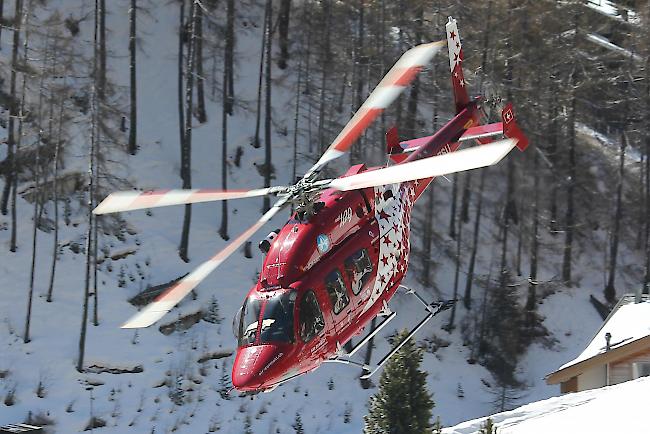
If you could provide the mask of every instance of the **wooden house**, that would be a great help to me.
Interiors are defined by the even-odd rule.
[[[645,376],[650,376],[650,297],[642,296],[627,295],[622,297],[614,308],[583,352],[576,358],[568,362],[546,377],[547,384],[560,384],[561,393],[576,392],[615,384]]]

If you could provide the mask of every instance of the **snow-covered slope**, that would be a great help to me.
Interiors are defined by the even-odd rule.
[[[610,433],[647,434],[650,429],[650,421],[647,410],[647,398],[650,387],[650,378],[641,378],[636,380],[598,389],[569,394],[525,405],[514,410],[490,416],[500,434],[585,433],[600,434]],[[444,434],[475,434],[484,426],[487,417],[460,423],[453,427],[443,429]]]
[[[155,326],[136,333],[118,328],[136,309],[125,301],[147,286],[167,282],[186,273],[226,245],[218,235],[220,204],[194,205],[188,265],[177,257],[183,208],[154,209],[151,214],[140,211],[124,215],[137,233],[123,242],[104,238],[112,253],[137,245],[137,253],[122,259],[104,263],[100,269],[99,326],[88,328],[86,366],[100,364],[116,367],[142,366],[142,373],[116,375],[85,373],[75,371],[83,287],[83,256],[64,249],[59,266],[53,303],[45,303],[53,236],[40,232],[31,343],[21,343],[31,256],[31,204],[19,199],[20,228],[18,253],[8,254],[9,218],[0,216],[0,372],[0,424],[24,421],[29,414],[49,416],[56,432],[67,434],[82,430],[92,414],[107,421],[103,433],[202,433],[217,425],[223,433],[242,433],[247,415],[255,433],[291,432],[295,414],[300,413],[307,433],[360,433],[368,399],[376,390],[360,388],[357,368],[328,364],[312,373],[253,399],[234,395],[228,401],[218,394],[223,373],[229,375],[232,357],[198,363],[203,354],[232,349],[236,343],[230,332],[230,321],[254,280],[263,255],[254,248],[252,260],[238,253],[199,286],[197,300],[187,299],[178,310],[184,314],[195,312],[216,296],[224,320],[220,326],[201,322],[186,332],[163,336]],[[123,156],[116,168],[140,188],[180,188],[176,81],[177,7],[152,5],[139,19],[138,95],[140,152],[134,157]],[[551,350],[536,343],[521,361],[519,376],[529,387],[520,402],[542,399],[559,393],[557,387],[545,385],[543,376],[580,352],[600,323],[600,318],[587,303],[588,295],[600,293],[600,262],[577,251],[576,278],[582,287],[570,289],[560,286],[538,307],[547,327],[559,343]],[[438,328],[448,320],[444,314],[418,337],[429,337],[434,333],[450,342],[449,346],[424,355],[423,368],[429,372],[428,385],[436,403],[434,411],[446,425],[487,414],[492,410],[493,380],[485,368],[467,363],[471,351],[463,345],[459,326],[450,334]],[[243,106],[255,106],[262,8],[252,7],[237,29],[237,65],[236,96]],[[195,187],[218,187],[220,176],[220,101],[211,101],[207,108],[209,121],[193,130],[193,182]],[[274,69],[274,161],[278,185],[291,182],[290,139],[279,132],[292,125],[294,75]],[[229,153],[233,156],[238,145],[243,148],[242,169],[230,167],[230,188],[255,188],[263,183],[252,163],[263,161],[264,150],[249,146],[255,123],[255,115],[239,106],[229,122]],[[127,45],[129,0],[114,0],[109,5],[110,76],[121,86],[128,85]],[[377,339],[374,360],[389,348],[385,337],[397,328],[412,327],[424,310],[412,297],[397,296],[390,304],[399,316]],[[443,298],[451,298],[453,263],[445,252],[455,242],[440,239],[433,254],[436,265],[435,283]],[[260,216],[261,199],[230,202],[230,236],[238,235]],[[446,222],[450,184],[441,179],[436,187],[436,213]],[[90,16],[87,0],[48,1],[49,7]],[[544,257],[539,276],[540,281],[553,281],[560,259],[551,254]],[[479,251],[477,268],[486,273],[493,262],[494,245],[486,241]],[[171,379],[180,377],[187,401],[180,407],[169,399]],[[88,137],[78,136],[75,168],[85,166]],[[81,240],[84,224],[63,228],[62,240]],[[499,169],[491,171],[491,187],[496,196],[506,181]],[[496,229],[485,223],[480,236],[489,241]],[[10,38],[3,32],[1,56],[9,54]],[[458,306],[458,322],[475,314]],[[286,213],[274,219],[267,229],[282,226]],[[90,39],[90,23],[82,24],[82,38]],[[9,407],[2,402],[14,390],[15,402]],[[411,274],[405,283],[419,289]],[[620,277],[621,288],[634,280]],[[301,159],[298,170],[306,170],[308,162]],[[423,294],[433,300],[433,292],[424,287]],[[125,287],[120,285],[120,270],[124,270]],[[175,311],[162,322],[175,320]],[[419,242],[419,234],[413,233],[413,243]],[[307,154],[304,138],[301,153]],[[39,382],[45,390],[37,394]]]

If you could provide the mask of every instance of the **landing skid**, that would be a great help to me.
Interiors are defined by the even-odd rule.
[[[434,317],[441,312],[450,308],[455,304],[457,300],[438,301],[432,303],[428,303],[414,290],[400,284],[400,288],[406,289],[406,294],[410,294],[414,296],[424,305],[425,309],[428,313],[409,333],[407,337],[396,347],[383,357],[374,368],[369,365],[348,359],[364,346],[396,316],[396,312],[391,311],[385,303],[379,315],[386,318],[376,327],[348,353],[339,355],[326,361],[332,363],[339,363],[361,367],[365,373],[359,377],[363,380],[368,379],[378,372],[385,363],[399,351],[406,342],[410,339],[426,324]]]

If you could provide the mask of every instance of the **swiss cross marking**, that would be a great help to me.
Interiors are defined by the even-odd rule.
[[[513,114],[511,108],[504,113],[504,119],[507,124],[511,122],[513,119]]]

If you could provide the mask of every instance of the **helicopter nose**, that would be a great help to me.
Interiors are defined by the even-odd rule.
[[[239,348],[236,357],[233,367],[232,378],[233,385],[237,390],[244,391],[254,391],[263,388],[269,387],[274,383],[274,379],[277,378],[279,362],[285,353],[276,345],[271,345],[265,344],[249,347]]]

